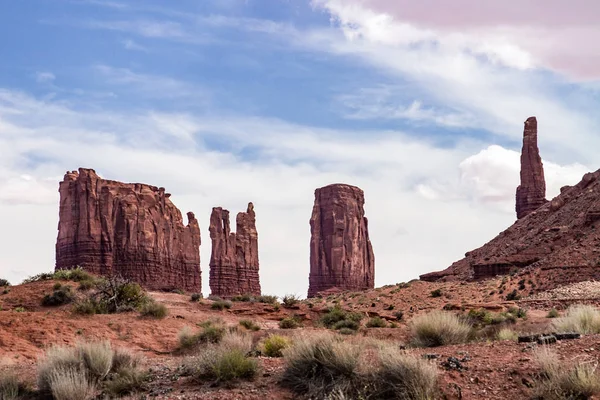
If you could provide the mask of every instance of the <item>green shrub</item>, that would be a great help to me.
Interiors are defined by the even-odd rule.
[[[62,285],[58,283],[52,295],[48,294],[43,297],[41,304],[44,306],[57,306],[67,304],[73,302],[74,296],[70,286]]]
[[[366,327],[371,328],[385,328],[387,325],[386,321],[379,317],[373,317],[366,323]]]
[[[76,302],[73,307],[72,311],[77,314],[89,315],[100,314],[104,314],[108,313],[106,308],[104,304],[99,303],[93,299],[87,298]]]
[[[398,311],[394,313],[394,315],[398,321],[401,321],[403,318],[403,311]]]
[[[554,308],[552,308],[548,313],[546,317],[549,318],[558,318],[560,316],[558,310],[557,310]]]
[[[218,301],[214,301],[211,306],[211,309],[218,310],[230,309],[232,307],[232,303],[230,301],[226,300],[216,300]]]
[[[359,323],[363,318],[362,314],[357,313],[353,312],[349,312],[342,309],[338,305],[328,310],[328,312],[321,317],[320,322],[326,327],[334,330],[336,325],[341,321],[347,320]],[[341,324],[340,328],[344,326]]]
[[[346,329],[350,329],[354,331],[358,330],[360,328],[360,324],[357,322],[352,320],[346,319],[339,321],[332,326],[332,329],[337,330]]]
[[[455,315],[449,312],[439,311],[435,311],[428,314],[416,317],[411,321],[410,326],[411,340],[414,345],[420,347],[431,347],[464,343],[470,339],[472,334],[472,326],[463,321]]]
[[[441,289],[438,289],[431,291],[431,297],[434,298],[440,297],[442,296],[442,292]]]
[[[191,349],[201,344],[215,344],[221,342],[226,332],[225,326],[219,325],[214,325],[210,322],[207,321],[202,327],[201,331],[194,333],[189,327],[185,327],[178,333],[179,348],[185,350]]]
[[[138,283],[131,282],[117,276],[114,276],[106,278],[95,280],[95,291],[76,303],[72,310],[76,313],[83,314],[108,314],[139,310],[148,303],[152,303],[152,299],[148,297],[146,293]],[[82,282],[86,282],[85,278]]]
[[[523,309],[524,308],[511,307],[508,309],[508,313],[515,316],[516,318],[520,318],[525,319],[527,316],[527,310]]]
[[[254,322],[250,320],[240,320],[239,323],[240,325],[249,330],[256,331],[260,330],[260,326],[259,326]]]
[[[344,394],[351,391],[347,388],[352,388],[360,380],[357,372],[360,353],[358,348],[338,340],[330,335],[313,335],[315,336],[298,338],[293,345],[283,351],[286,365],[282,379],[282,384],[293,391],[307,397],[318,398],[326,398],[325,396],[339,390]]]
[[[298,318],[290,317],[286,317],[279,322],[279,327],[282,329],[295,329],[299,327],[300,327],[300,322],[296,319]]]
[[[157,319],[161,319],[165,318],[168,314],[168,308],[163,304],[157,302],[153,300],[147,302],[140,307],[140,312],[142,316],[149,317]]]
[[[558,332],[574,332],[582,334],[595,334],[600,333],[600,311],[593,306],[585,305],[576,305],[568,308],[564,317],[554,319],[552,324]]]
[[[339,334],[346,335],[353,335],[357,333],[357,330],[351,328],[345,327],[344,328],[340,328],[338,331]]]
[[[0,287],[6,287],[11,286],[10,282],[8,280],[4,279],[1,279],[0,277]]]
[[[290,346],[291,342],[289,338],[284,336],[278,335],[271,335],[265,339],[263,345],[263,351],[266,356],[271,357],[283,357],[283,350]]]
[[[19,313],[25,312],[27,311],[24,307],[20,306],[19,306],[15,308],[14,307],[13,311]]]
[[[255,301],[261,303],[270,304],[277,303],[278,299],[278,297],[273,295],[263,295],[256,297]]]
[[[282,300],[284,307],[289,308],[296,306],[299,301],[299,297],[293,294],[287,294],[289,295],[285,295]]]
[[[509,301],[515,301],[520,299],[521,297],[518,293],[516,289],[506,295],[506,300]]]
[[[22,283],[25,284],[41,281],[53,280],[54,278],[54,273],[42,273],[35,275],[28,278],[24,279]]]
[[[241,294],[243,295],[238,295],[234,296],[231,300],[234,302],[250,302],[254,300],[250,294]]]
[[[78,282],[85,281],[89,281],[94,279],[93,276],[78,266],[77,268],[73,269],[64,269],[56,271],[52,275],[52,279],[57,280],[62,280]]]
[[[536,352],[536,357],[541,369],[541,373],[535,381],[534,386],[534,390],[535,398],[542,399],[588,399],[595,395],[600,394],[600,376],[598,375],[596,363],[580,361],[570,366],[559,360],[555,353],[551,353],[547,349],[543,349]]]
[[[81,291],[87,291],[92,289],[95,288],[96,284],[96,281],[91,279],[87,280],[83,280],[79,282],[79,287],[77,288]]]
[[[196,302],[200,301],[203,297],[202,298],[202,294],[198,293],[195,293],[191,295],[191,300],[192,302]]]

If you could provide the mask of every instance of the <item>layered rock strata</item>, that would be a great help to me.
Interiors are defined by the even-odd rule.
[[[135,281],[152,290],[165,290],[180,289],[197,292],[201,292],[200,247],[201,242],[198,222],[192,212],[187,213],[188,224],[184,227],[182,214],[169,199],[170,195],[162,188],[140,183],[125,183],[102,179],[91,169],[81,168],[77,171],[67,172],[59,186],[60,202],[58,232],[56,247],[56,269],[71,269],[79,266],[92,273],[100,275],[119,275]]]
[[[537,121],[535,117],[530,117],[525,121],[521,159],[520,184],[516,191],[516,208],[517,218],[520,219],[528,215],[546,203],[546,186],[543,165],[540,155],[538,145]]]
[[[374,255],[368,232],[368,221],[364,214],[364,193],[360,188],[343,184],[334,184],[316,190],[314,205],[310,222],[311,231],[310,250],[310,269],[308,297],[313,297],[322,292],[334,290],[361,290],[374,288]]]
[[[214,207],[211,214],[209,230],[212,244],[210,266],[210,286],[212,295],[227,298],[237,295],[247,294],[259,296],[261,291],[259,277],[258,238],[256,226],[256,220],[253,203],[249,203],[247,211],[238,213],[236,219],[236,233],[230,231],[229,211],[220,207]]]

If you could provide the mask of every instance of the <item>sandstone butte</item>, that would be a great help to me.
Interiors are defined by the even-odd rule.
[[[361,290],[374,288],[374,255],[368,232],[368,222],[364,214],[364,193],[360,188],[343,184],[334,184],[316,190],[314,205],[310,222],[311,231],[310,250],[310,269],[308,297],[313,297],[320,293],[342,290]]]
[[[212,245],[210,264],[210,287],[212,295],[227,298],[244,294],[248,294],[257,296],[261,294],[261,289],[259,279],[258,238],[256,226],[256,220],[253,203],[249,203],[246,212],[238,213],[236,219],[236,234],[230,231],[229,211],[220,207],[213,208],[210,219],[210,225],[209,229]]]
[[[100,275],[119,275],[137,282],[152,290],[165,290],[180,289],[197,292],[201,292],[201,277],[199,248],[201,242],[198,222],[192,212],[187,213],[188,225],[184,226],[181,213],[169,199],[170,195],[165,189],[138,183],[123,183],[100,178],[93,169],[81,169],[77,171],[67,172],[59,186],[60,200],[58,235],[56,246],[56,270],[74,268],[79,266],[92,273]]]
[[[525,269],[534,273],[550,287],[576,282],[600,279],[600,250],[598,246],[600,242],[600,170],[585,174],[578,184],[561,188],[561,193],[549,202],[544,200],[543,170],[533,135],[536,131],[535,119],[530,118],[526,123],[521,175],[522,179],[520,188],[517,192],[517,209],[522,215],[514,224],[482,247],[466,253],[464,258],[456,262],[445,270],[421,275],[423,281],[480,280]]]
[[[531,117],[526,120],[524,129],[522,153],[521,156],[520,184],[516,191],[516,208],[517,218],[521,219],[537,209],[547,202],[546,197],[546,188],[543,165],[539,152],[537,140],[538,135],[537,128],[537,121],[535,117]]]

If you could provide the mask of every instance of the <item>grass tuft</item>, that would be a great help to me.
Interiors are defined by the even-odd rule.
[[[442,311],[435,311],[428,314],[416,317],[411,321],[410,326],[411,339],[413,344],[418,347],[432,347],[464,343],[470,340],[472,333],[472,327],[454,314]]]
[[[265,339],[263,345],[263,351],[266,356],[271,357],[283,357],[283,351],[290,346],[291,342],[289,338],[285,336],[277,335],[271,335]]]

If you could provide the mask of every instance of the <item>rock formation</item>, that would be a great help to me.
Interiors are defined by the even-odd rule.
[[[210,282],[211,294],[225,298],[243,294],[260,295],[261,291],[259,279],[258,237],[253,203],[248,203],[247,212],[239,212],[236,218],[236,234],[230,231],[229,211],[219,207],[213,208],[211,215],[209,231],[212,243],[212,248],[210,264]]]
[[[135,281],[152,290],[182,289],[197,292],[201,292],[200,248],[200,229],[193,213],[187,213],[188,225],[184,226],[181,213],[169,199],[170,195],[165,189],[138,183],[124,183],[102,179],[91,169],[81,168],[77,171],[67,172],[59,186],[60,200],[58,235],[56,246],[56,269],[70,269],[79,266],[92,273],[102,275],[118,274]]]
[[[574,186],[563,187],[560,194],[551,201],[545,203],[534,212],[518,220],[509,228],[485,245],[465,254],[465,258],[454,263],[446,270],[422,275],[421,279],[426,281],[475,280],[484,279],[515,272],[531,273],[527,279],[530,280],[535,275],[537,283],[535,289],[540,291],[545,283],[549,289],[559,284],[600,279],[600,253],[597,246],[600,241],[600,170],[586,174],[580,182]]]
[[[311,230],[310,253],[310,269],[308,297],[313,297],[319,293],[332,290],[360,290],[374,288],[374,255],[368,232],[368,222],[364,214],[364,193],[360,188],[343,184],[334,184],[315,190],[315,201],[310,222]]]
[[[516,191],[516,206],[517,218],[521,219],[537,209],[547,202],[545,198],[546,192],[546,188],[543,165],[539,152],[537,141],[537,121],[535,117],[530,117],[525,121],[523,143],[521,158],[520,184]]]

